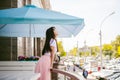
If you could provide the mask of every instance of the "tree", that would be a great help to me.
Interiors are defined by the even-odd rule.
[[[92,56],[96,56],[97,54],[98,52],[99,54],[99,47],[98,46],[95,46],[91,47],[91,54]]]
[[[110,58],[111,59],[113,52],[113,48],[111,44],[104,44],[103,47],[103,49],[102,49],[105,56],[108,55]]]
[[[84,52],[79,52],[79,56],[82,57],[84,54]]]
[[[77,47],[75,47],[71,50],[70,51],[69,53],[72,55],[70,56],[76,56],[77,54]]]
[[[85,51],[81,51],[80,53],[79,51],[79,55],[80,57],[85,56],[89,56],[90,52],[89,51],[83,52]]]
[[[120,35],[118,35],[115,40],[111,42],[112,45],[115,51],[117,51],[118,46],[120,46]]]
[[[120,35],[118,35],[115,40],[110,43],[112,44],[115,55],[113,56],[117,57],[115,58],[120,57],[119,51],[120,41]]]
[[[116,58],[120,57],[120,46],[118,46],[117,49],[117,51],[115,55]]]
[[[64,50],[63,46],[62,41],[59,41],[58,43],[58,47],[60,54],[60,56],[66,56],[66,52]]]

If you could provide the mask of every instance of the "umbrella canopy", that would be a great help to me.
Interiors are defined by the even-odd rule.
[[[52,25],[47,25],[33,24],[0,24],[0,36],[13,37],[45,37],[45,33],[47,29],[51,26],[54,26]],[[54,25],[57,30],[59,35],[57,36],[60,37],[71,37],[71,35],[75,35],[73,36],[77,35],[77,34],[82,28],[77,27],[79,26],[74,26],[74,27],[70,25],[65,25],[67,26],[61,25],[63,26],[58,25]]]
[[[64,14],[59,12],[48,10],[47,10],[40,8],[35,7],[37,6],[31,5],[27,5],[27,6],[20,8],[14,8],[10,9],[0,10],[0,36],[4,36],[19,37],[44,37],[45,35],[44,36],[45,31],[48,27],[55,26],[57,29],[59,33],[60,37],[68,37],[72,35],[73,33],[73,35],[77,35],[84,26],[84,19],[83,19],[76,17]]]

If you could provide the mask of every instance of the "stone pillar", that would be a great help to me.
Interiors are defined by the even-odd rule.
[[[24,52],[23,48],[24,50],[23,46],[23,42],[22,44],[23,40],[21,37],[18,37],[17,40],[18,40],[17,43],[18,44],[17,47],[18,52],[17,50],[18,56],[25,55],[23,54]]]
[[[45,40],[41,38],[34,38],[35,42],[34,40],[34,52],[36,56],[42,56],[42,52],[44,45]]]
[[[26,0],[18,0],[18,6],[16,7],[22,7],[26,5]]]
[[[18,52],[17,47],[17,39],[18,38],[14,37],[15,38],[11,37],[11,60],[13,61],[17,60],[17,50]]]
[[[33,2],[31,0],[27,0],[27,4],[31,4]]]
[[[34,56],[33,51],[34,53],[34,47],[33,49],[34,45],[33,47],[33,40],[34,42],[33,38],[29,38],[31,37],[27,38],[26,39],[26,56],[31,57],[29,56]]]
[[[41,52],[40,47],[41,41],[40,43],[40,38],[37,38],[37,56],[40,56]]]
[[[16,8],[18,6],[18,2],[17,4],[18,0],[11,0],[11,8]]]
[[[45,10],[46,9],[50,10],[51,9],[50,0],[41,0],[42,6]]]
[[[40,39],[40,56],[42,56],[42,52],[44,45],[43,46],[44,41],[41,37]]]
[[[25,38],[19,37],[18,40],[18,47],[17,45],[18,49],[18,56],[34,56],[34,44],[35,40],[34,42],[33,38],[28,37],[30,38],[23,37]]]
[[[43,8],[41,1],[42,0],[31,0],[31,4],[37,6],[41,8]]]
[[[38,51],[37,48],[38,50],[37,46],[38,42],[37,43],[37,38],[34,38],[34,56],[37,56]]]

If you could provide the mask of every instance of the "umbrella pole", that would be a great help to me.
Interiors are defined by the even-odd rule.
[[[31,37],[31,28],[32,24],[30,24],[29,35],[30,39]]]
[[[31,50],[32,52],[31,48],[32,50],[31,45],[31,27],[32,25],[30,23],[29,35],[29,46],[30,44],[29,49],[29,56],[33,55],[32,54],[32,53]]]
[[[31,32],[32,24],[30,24],[29,35],[29,44],[28,42],[29,46],[28,45],[29,49],[29,54],[28,52],[29,56],[33,56],[32,51],[33,50],[32,47],[32,43]]]
[[[12,47],[12,37],[10,38],[11,40],[10,39],[11,43],[10,46],[11,44],[10,50],[11,48],[10,53],[10,59],[12,62],[12,55],[13,57],[12,53],[13,55],[12,50],[13,52]]]

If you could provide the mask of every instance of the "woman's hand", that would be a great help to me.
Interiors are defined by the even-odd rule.
[[[54,68],[50,67],[50,71],[52,71],[52,69]]]

